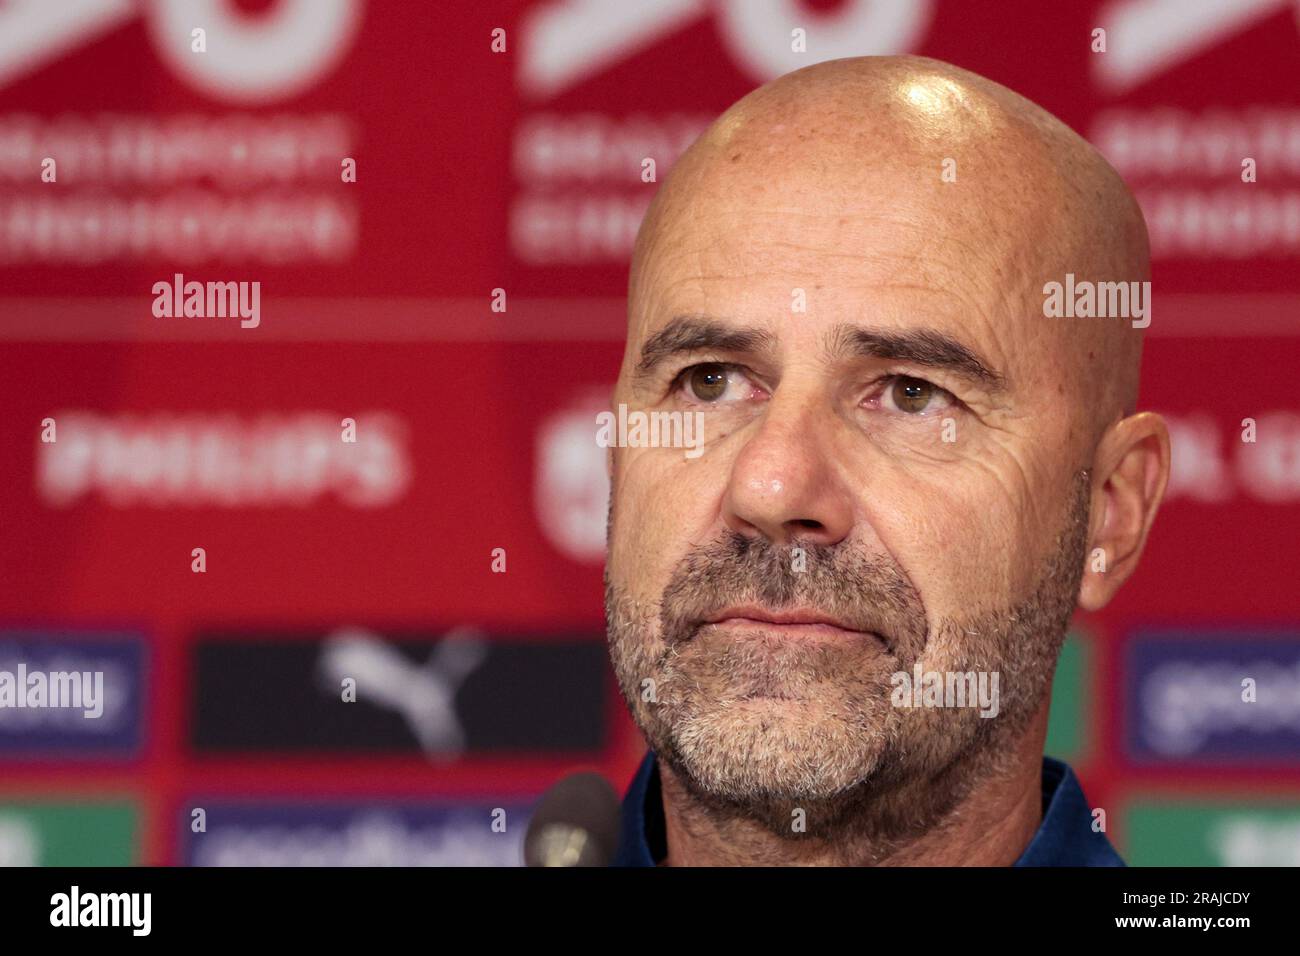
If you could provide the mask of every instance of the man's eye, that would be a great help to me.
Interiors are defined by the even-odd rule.
[[[726,393],[731,380],[731,367],[721,363],[705,363],[685,369],[680,377],[689,397],[697,401],[709,403],[718,402]]]
[[[952,404],[952,394],[925,380],[906,376],[897,376],[884,392],[885,406],[910,415],[920,415],[924,413],[937,411]]]

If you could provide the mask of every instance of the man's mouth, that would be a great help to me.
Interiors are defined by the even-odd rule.
[[[823,641],[840,641],[869,639],[879,642],[882,646],[886,643],[878,633],[853,627],[850,623],[816,610],[803,608],[768,609],[753,605],[740,605],[725,608],[707,617],[701,626],[722,628],[735,633],[777,634],[790,640]]]

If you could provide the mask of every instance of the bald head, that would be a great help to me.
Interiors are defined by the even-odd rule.
[[[633,328],[654,318],[647,306],[648,287],[661,276],[662,256],[706,235],[751,229],[761,239],[766,217],[792,217],[813,242],[832,240],[847,272],[854,257],[915,256],[916,274],[955,310],[979,303],[970,284],[985,283],[993,311],[969,319],[1003,326],[1007,335],[1036,345],[1029,354],[1089,412],[1092,435],[1136,407],[1142,331],[1126,321],[1045,319],[1043,285],[1071,275],[1094,282],[1142,282],[1150,279],[1147,231],[1138,205],[1116,172],[1090,144],[1034,103],[980,76],[936,60],[907,56],[836,59],[790,73],[752,92],[723,113],[681,158],[649,209],[636,243],[631,273],[630,318]],[[981,275],[960,275],[944,268],[947,260],[980,265]],[[775,248],[758,252],[757,263],[781,253]],[[781,241],[798,243],[797,229]],[[863,300],[863,316],[870,316],[871,302]]]

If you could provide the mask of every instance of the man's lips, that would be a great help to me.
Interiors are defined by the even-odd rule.
[[[859,630],[834,617],[812,609],[792,609],[771,610],[755,606],[746,605],[729,607],[709,616],[703,625],[781,634],[792,639],[837,639],[842,640],[869,637],[884,643],[880,635],[870,631]]]

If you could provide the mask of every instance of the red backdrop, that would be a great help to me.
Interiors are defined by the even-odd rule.
[[[1147,344],[1143,400],[1175,425],[1175,478],[1139,573],[1104,614],[1080,620],[1081,666],[1061,684],[1053,734],[1134,862],[1180,862],[1176,843],[1135,832],[1153,808],[1222,808],[1193,836],[1206,862],[1299,861],[1300,699],[1300,599],[1294,586],[1300,515],[1300,407],[1295,396],[1300,308],[1300,4],[1279,0],[1200,5],[1163,0],[1055,4],[773,0],[434,4],[353,0],[21,2],[0,2],[0,438],[1,457],[0,646],[95,661],[97,642],[137,647],[117,685],[136,707],[109,730],[0,726],[0,851],[18,862],[78,862],[104,822],[92,809],[117,806],[123,858],[152,863],[251,859],[204,854],[193,810],[208,810],[207,833],[292,835],[310,824],[338,833],[369,812],[429,842],[423,858],[341,837],[341,860],[479,861],[519,835],[518,816],[490,852],[454,840],[498,808],[522,807],[563,771],[591,765],[624,785],[642,747],[604,669],[542,711],[522,705],[529,681],[576,681],[602,643],[601,573],[606,487],[591,428],[620,356],[628,250],[654,185],[640,182],[640,159],[655,156],[661,180],[690,138],[731,102],[777,73],[829,57],[911,50],[987,74],[1045,106],[1100,146],[1138,192],[1154,241],[1154,317]],[[485,635],[496,684],[465,677],[441,719],[381,700],[348,741],[256,716],[307,698],[333,634],[365,628],[369,667],[447,676],[430,657],[449,632]],[[245,330],[236,318],[154,318],[152,285],[173,278],[261,282],[261,325]],[[1269,663],[1258,710],[1228,721],[1197,698],[1200,676]],[[1151,736],[1164,688],[1203,731],[1181,750]],[[1255,857],[1223,851],[1223,819],[1252,834]],[[430,743],[418,730],[452,725],[462,733]],[[806,28],[809,53],[789,53],[792,28]],[[242,685],[223,646],[246,649]],[[342,419],[357,420],[357,443],[337,441]],[[490,310],[493,289],[508,294],[506,313]],[[491,572],[495,548],[505,549],[507,573]],[[204,714],[232,714],[206,736]],[[1245,418],[1257,421],[1257,441],[1241,441]],[[1256,160],[1256,182],[1242,181],[1244,158]],[[206,573],[190,568],[197,547],[206,549]],[[443,808],[426,820],[411,802]]]

